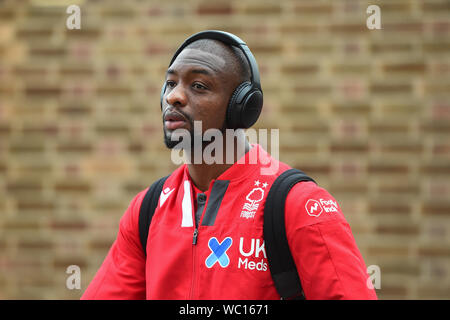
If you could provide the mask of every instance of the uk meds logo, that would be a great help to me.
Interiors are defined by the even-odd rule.
[[[208,243],[208,247],[211,249],[211,253],[205,261],[205,265],[209,268],[212,268],[217,261],[221,267],[224,268],[228,266],[230,262],[230,260],[226,252],[232,245],[232,238],[230,237],[225,238],[220,244],[215,237],[211,237]]]

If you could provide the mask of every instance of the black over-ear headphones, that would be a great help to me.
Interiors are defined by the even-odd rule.
[[[210,39],[217,40],[225,44],[239,48],[242,51],[248,62],[251,70],[251,81],[246,81],[237,86],[230,98],[226,114],[227,128],[234,129],[242,128],[246,129],[252,126],[257,120],[261,112],[263,103],[263,95],[260,82],[260,77],[256,60],[245,42],[238,37],[230,33],[216,30],[207,30],[195,34],[186,39],[182,45],[176,51],[168,67],[170,67],[182,50],[191,43],[200,39]],[[162,110],[164,94],[167,87],[165,82],[161,91],[161,98],[160,102]]]

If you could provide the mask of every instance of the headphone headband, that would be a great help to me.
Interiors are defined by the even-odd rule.
[[[238,47],[242,51],[244,55],[247,60],[251,70],[251,81],[255,87],[261,90],[261,88],[259,72],[256,60],[248,47],[244,41],[235,35],[224,31],[216,30],[205,30],[207,31],[202,31],[195,34],[186,39],[183,43],[177,50],[173,56],[170,62],[169,67],[171,66],[179,54],[190,44],[198,40],[203,39],[208,39],[215,40],[219,41],[228,45]]]

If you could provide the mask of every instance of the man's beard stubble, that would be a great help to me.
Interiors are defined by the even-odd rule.
[[[188,115],[177,110],[177,112],[181,113],[185,118],[189,124],[189,130],[185,129],[176,129],[169,133],[164,126],[164,120],[163,123],[164,139],[164,143],[168,149],[182,149],[188,152],[195,151],[194,148],[201,146],[202,150],[209,144],[214,142],[214,138],[210,141],[203,141],[203,132],[196,132],[193,119]],[[224,137],[227,128],[225,120],[221,128],[219,129]],[[181,133],[185,133],[188,132],[189,139],[184,139],[184,137]],[[201,145],[195,146],[194,141],[202,141]],[[186,143],[185,140],[186,140],[191,143]]]
[[[177,146],[181,143],[179,141],[183,139],[182,135],[176,134],[180,132],[181,131],[173,130],[172,130],[169,134],[164,125],[164,117],[165,113],[164,111],[162,117],[164,138],[164,143],[168,149],[172,149],[176,147],[177,147],[178,150],[181,146]],[[194,131],[194,124],[193,120],[190,116],[179,110],[177,110],[177,113],[179,113],[185,118],[189,125],[189,135],[191,138],[192,143],[193,143]],[[184,131],[188,129],[182,129]],[[184,148],[186,146],[182,146]]]

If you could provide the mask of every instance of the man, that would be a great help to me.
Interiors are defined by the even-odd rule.
[[[263,237],[263,221],[264,201],[275,179],[291,167],[274,159],[258,145],[250,145],[240,130],[235,131],[232,139],[205,139],[196,144],[195,139],[212,129],[225,134],[231,129],[249,128],[258,118],[262,105],[262,96],[256,64],[248,48],[232,35],[208,31],[189,38],[175,54],[167,72],[161,98],[165,143],[168,148],[182,148],[186,154],[187,163],[180,166],[166,180],[150,225],[145,252],[140,241],[139,224],[140,207],[148,188],[134,198],[121,220],[118,236],[100,269],[81,299],[279,299],[269,268]],[[375,291],[367,283],[366,267],[346,221],[336,200],[325,190],[312,182],[302,182],[295,185],[288,194],[285,205],[285,225],[288,242],[301,282],[306,299],[376,299]],[[221,147],[210,153],[217,160],[212,164],[204,158],[205,152],[212,142]],[[201,123],[201,130],[196,130],[196,123]],[[273,168],[268,172],[262,169]]]

